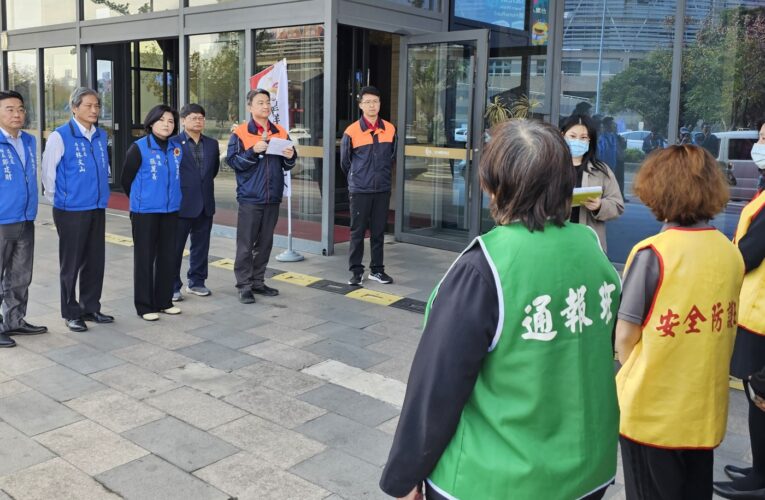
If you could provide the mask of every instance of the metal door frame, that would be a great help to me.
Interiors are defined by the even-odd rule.
[[[478,178],[478,166],[482,149],[484,132],[484,121],[483,116],[485,107],[488,64],[488,43],[489,31],[483,29],[402,37],[400,47],[398,121],[397,125],[399,146],[397,152],[395,216],[395,239],[399,241],[459,252],[467,243],[480,234],[481,194]],[[408,62],[408,49],[410,45],[434,44],[451,42],[474,42],[476,47],[472,94],[469,141],[467,151],[470,162],[470,189],[465,193],[469,221],[467,242],[463,243],[442,239],[437,237],[412,234],[403,232],[404,177],[404,155],[406,131],[407,91],[409,71]]]

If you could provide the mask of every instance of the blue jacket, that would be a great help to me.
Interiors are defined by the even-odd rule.
[[[142,163],[132,183],[130,193],[130,211],[137,213],[169,213],[178,211],[181,203],[180,168],[182,157],[182,145],[177,136],[171,137],[168,142],[167,150],[163,151],[150,134],[135,141],[141,153]]]
[[[54,207],[65,211],[80,211],[106,208],[110,197],[109,180],[109,155],[107,147],[107,134],[103,129],[97,128],[90,141],[84,137],[76,123],[72,119],[55,130],[62,136],[64,147],[64,153],[56,169],[56,183],[54,199]]]
[[[237,199],[238,203],[257,204],[281,204],[284,187],[284,172],[294,168],[297,158],[297,151],[291,159],[278,155],[261,154],[256,153],[251,149],[253,145],[262,140],[262,136],[257,133],[257,125],[251,120],[245,124],[240,125],[231,136],[227,150],[227,164],[236,171],[237,189]],[[267,138],[275,138],[290,139],[285,129],[279,125],[269,122],[269,129],[267,133]]]
[[[13,145],[8,142],[4,134],[0,133],[0,162],[2,166],[2,177],[0,177],[0,224],[9,224],[27,221],[32,221],[36,218],[38,202],[37,179],[36,144],[35,137],[22,131],[21,137],[25,152],[25,165],[22,165],[20,158]]]
[[[200,168],[195,161],[192,148],[192,143],[184,131],[177,137],[182,145],[182,158],[180,168],[180,180],[182,195],[179,213],[179,217],[194,218],[202,214],[209,216],[215,214],[214,179],[218,173],[220,165],[220,149],[217,141],[201,134],[201,143],[203,154],[203,164]]]

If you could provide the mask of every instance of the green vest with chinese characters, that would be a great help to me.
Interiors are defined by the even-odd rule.
[[[518,223],[497,227],[472,243],[480,245],[492,269],[499,299],[499,322],[492,343],[452,439],[429,477],[429,483],[446,497],[464,500],[483,499],[518,499],[573,500],[607,485],[615,477],[619,415],[615,389],[613,355],[611,340],[621,289],[619,277],[600,247],[595,233],[585,225],[567,223],[562,228],[548,223],[543,231],[531,232]],[[438,296],[437,288],[429,302],[426,314]],[[464,298],[471,300],[467,289]]]

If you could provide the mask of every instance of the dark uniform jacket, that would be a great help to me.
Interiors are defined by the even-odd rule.
[[[214,179],[218,174],[220,163],[219,145],[217,141],[204,135],[200,136],[203,155],[203,165],[198,166],[194,158],[192,141],[184,131],[178,137],[182,144],[183,152],[180,168],[180,179],[182,195],[179,217],[194,218],[202,214],[209,216],[215,214],[214,185]]]
[[[392,185],[392,165],[395,159],[397,142],[396,138],[395,127],[389,122],[379,119],[377,128],[371,131],[362,117],[361,118],[346,128],[341,143],[341,167],[348,179],[348,188],[350,193],[371,193],[390,192]]]

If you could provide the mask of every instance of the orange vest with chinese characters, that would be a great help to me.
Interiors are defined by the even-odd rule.
[[[745,275],[741,291],[738,323],[742,328],[759,335],[765,335],[765,265],[760,265]],[[752,221],[755,217],[765,206],[765,195],[760,194],[742,209],[734,240],[737,245],[747,232]]]
[[[728,405],[728,380],[729,366],[736,330],[736,313],[744,266],[740,253],[724,235],[715,229],[670,228],[634,246],[625,266],[625,276],[637,251],[651,247],[658,256],[660,267],[660,277],[651,308],[642,326],[641,338],[616,377],[618,398],[621,412],[620,431],[621,435],[636,442],[657,447],[680,449],[710,449],[719,445],[725,434]]]

